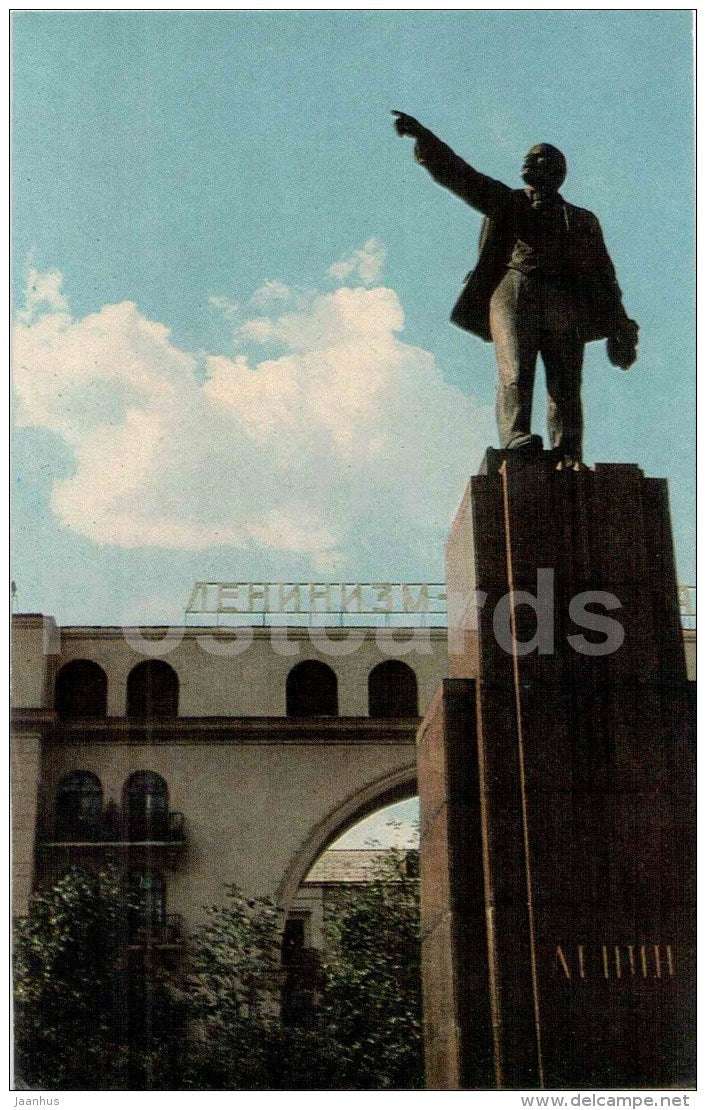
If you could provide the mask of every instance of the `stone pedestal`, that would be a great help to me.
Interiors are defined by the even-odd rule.
[[[447,550],[450,674],[419,731],[423,962],[428,1086],[435,1088],[686,1087],[694,1082],[693,1004],[693,747],[690,685],[686,680],[666,486],[633,466],[605,465],[579,472],[557,472],[548,453],[528,462],[509,452],[488,451],[482,474],[472,479],[454,522]]]

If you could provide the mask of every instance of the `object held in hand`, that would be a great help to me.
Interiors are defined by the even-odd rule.
[[[607,356],[611,364],[625,370],[629,369],[636,361],[639,326],[635,321],[627,319],[617,332],[608,338],[606,346]]]

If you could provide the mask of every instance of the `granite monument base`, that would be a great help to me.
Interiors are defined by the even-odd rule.
[[[418,750],[421,809],[422,951],[427,1086],[432,1089],[527,1089],[691,1087],[694,1076],[694,753],[692,692],[686,679],[666,487],[634,466],[598,465],[592,470],[557,472],[549,453],[528,459],[489,450],[482,473],[470,481],[447,545],[450,672],[419,729]]]

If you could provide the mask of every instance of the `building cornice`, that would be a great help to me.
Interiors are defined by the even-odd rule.
[[[14,733],[43,731],[53,726],[57,718],[55,710],[43,708],[13,708],[11,712],[11,728]]]
[[[173,651],[175,642],[197,640],[205,635],[226,642],[236,639],[247,630],[254,640],[271,640],[273,632],[293,642],[308,640],[315,644],[317,636],[335,641],[346,640],[352,632],[363,632],[366,639],[374,640],[381,630],[403,640],[422,631],[433,640],[446,641],[448,637],[448,627],[437,625],[347,625],[343,626],[295,625],[243,625],[236,626],[174,626],[170,627],[68,626],[60,628],[62,640],[125,640],[129,647],[138,636],[154,644],[164,639]]]
[[[376,719],[367,717],[305,718],[273,717],[184,717],[156,720],[146,723],[123,718],[86,718],[60,722],[52,711],[44,710],[15,710],[12,714],[13,729],[18,732],[42,731],[45,742],[50,745],[197,745],[202,744],[219,745],[390,745],[414,747],[419,718]]]

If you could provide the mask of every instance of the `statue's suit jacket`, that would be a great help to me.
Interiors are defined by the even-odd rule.
[[[467,276],[463,290],[451,314],[454,323],[488,341],[491,337],[489,327],[489,306],[492,293],[505,273],[517,239],[531,241],[532,203],[525,190],[514,190],[472,168],[426,128],[416,141],[415,156],[435,179],[485,216],[481,230],[477,265]],[[586,342],[612,336],[627,318],[613,264],[607,251],[598,219],[592,212],[572,205],[560,198],[563,207],[566,232],[563,245],[561,279],[569,286],[576,308],[580,337]]]

